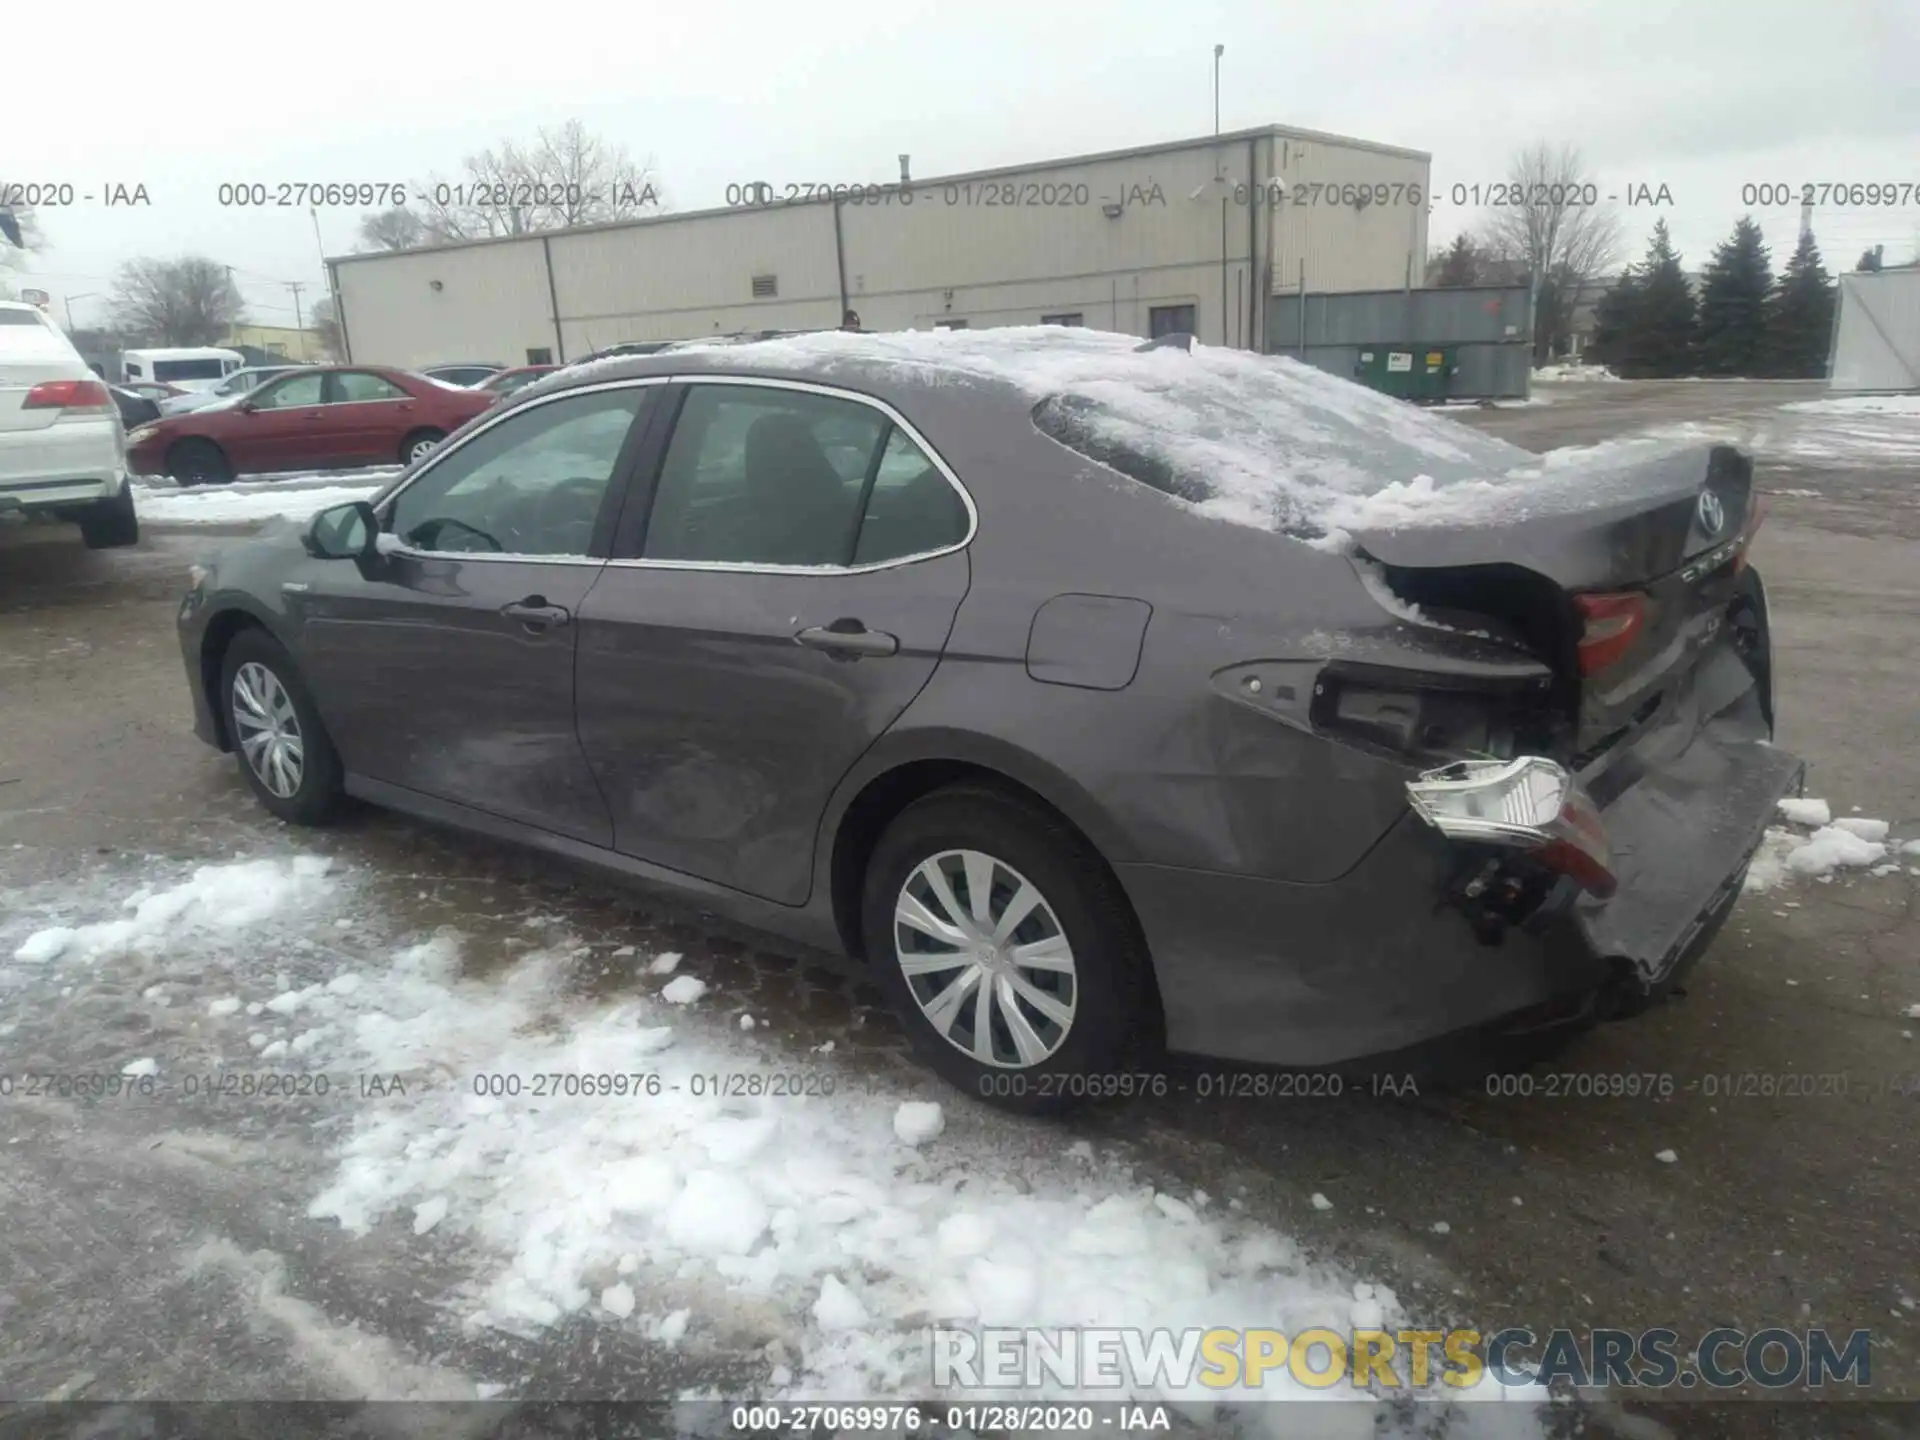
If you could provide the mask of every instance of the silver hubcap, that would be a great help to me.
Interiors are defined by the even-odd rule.
[[[255,661],[241,665],[233,681],[232,710],[237,741],[252,772],[277,798],[290,799],[301,785],[304,760],[304,743],[297,715],[287,691],[271,671]]]
[[[922,1014],[946,1040],[978,1062],[1000,1068],[1027,1068],[1043,1062],[1059,1049],[1071,1028],[1078,999],[1074,957],[1062,926],[1039,889],[1007,864],[976,850],[954,850],[930,857],[910,873],[896,900],[895,941],[898,962]]]
[[[410,460],[417,460],[431,451],[438,442],[431,439],[422,439],[415,442],[411,448],[409,456]]]

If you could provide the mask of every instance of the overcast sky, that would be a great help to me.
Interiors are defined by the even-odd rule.
[[[1442,243],[1477,217],[1447,202],[1453,186],[1499,179],[1515,146],[1535,140],[1578,143],[1605,194],[1666,184],[1671,207],[1621,209],[1632,258],[1662,213],[1692,269],[1735,222],[1747,182],[1920,181],[1920,4],[1913,0],[1448,0],[1101,0],[885,0],[881,3],[643,4],[597,0],[449,6],[339,0],[315,7],[242,7],[205,22],[173,24],[151,6],[109,0],[88,8],[86,45],[9,68],[0,181],[145,186],[150,206],[42,211],[46,247],[15,279],[72,299],[79,323],[96,321],[118,264],[136,256],[202,253],[233,267],[257,322],[292,323],[291,281],[304,281],[303,310],[323,288],[320,254],[353,250],[358,211],[321,211],[319,240],[307,210],[223,210],[215,201],[221,181],[415,181],[456,172],[463,154],[573,118],[653,163],[674,209],[718,206],[730,181],[888,181],[908,151],[916,178],[1202,135],[1213,129],[1212,46],[1220,42],[1222,128],[1284,123],[1417,148],[1433,154],[1433,242]],[[1814,228],[1830,268],[1846,269],[1875,241],[1902,260],[1920,243],[1920,205],[1819,211]],[[1792,248],[1798,207],[1754,209],[1780,265]]]

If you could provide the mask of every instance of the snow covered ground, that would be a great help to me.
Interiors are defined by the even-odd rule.
[[[468,954],[497,916],[429,934],[388,934],[367,877],[319,854],[279,854],[196,867],[149,861],[130,894],[82,883],[0,894],[0,1070],[17,1069],[36,1017],[111,990],[147,1016],[104,1062],[135,1094],[122,1103],[163,1105],[210,1072],[297,1077],[302,1107],[279,1111],[325,1153],[306,1209],[312,1223],[389,1244],[450,1246],[464,1261],[438,1304],[469,1329],[531,1337],[584,1321],[672,1350],[753,1349],[762,1395],[840,1400],[925,1394],[931,1324],[1393,1328],[1416,1321],[1381,1277],[1321,1262],[1235,1201],[1142,1180],[1120,1146],[1079,1141],[988,1111],[929,1080],[889,1080],[783,1043],[777,1014],[744,1028],[719,989],[692,994],[670,956],[614,952],[633,982],[613,997],[579,983],[592,949],[559,923],[525,924],[513,963],[476,973]],[[1536,1405],[1464,1406],[1447,1433],[1538,1433]],[[1386,1409],[1365,1403],[1323,1407],[1337,1434],[1373,1435]],[[1260,1398],[1348,1398],[1270,1375]],[[1235,1391],[1179,1396],[1142,1391],[1140,1396],[1208,1407]],[[520,1377],[493,1374],[472,1383],[511,1391]],[[1516,1399],[1488,1382],[1467,1399]]]
[[[399,467],[378,467],[361,470],[326,472],[298,472],[275,478],[253,477],[229,485],[183,488],[164,481],[136,481],[135,508],[142,522],[165,526],[226,525],[282,517],[301,519],[329,506],[371,496],[400,473]]]
[[[1536,366],[1531,373],[1534,383],[1559,383],[1593,381],[1616,381],[1620,378],[1604,365],[1558,364]]]
[[[1920,395],[1904,394],[1836,397],[1822,400],[1790,403],[1781,407],[1785,411],[1801,413],[1849,415],[1878,414],[1920,416]]]

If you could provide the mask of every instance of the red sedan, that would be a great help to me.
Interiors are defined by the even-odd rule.
[[[416,459],[493,402],[492,394],[449,386],[405,370],[367,366],[316,366],[278,377],[235,399],[140,426],[128,435],[128,461],[137,474],[169,474],[185,485],[232,480],[235,474],[407,463]]]

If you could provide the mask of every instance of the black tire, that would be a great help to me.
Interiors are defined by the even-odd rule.
[[[238,632],[221,659],[220,689],[216,698],[242,777],[268,811],[291,824],[322,825],[337,813],[343,800],[342,771],[339,759],[306,687],[286,649],[263,630],[250,628]],[[242,726],[236,718],[235,684],[244,666],[258,666],[270,675],[287,697],[297,724],[302,753],[298,783],[288,795],[277,794],[255,769],[242,744]]]
[[[868,864],[863,890],[862,923],[868,961],[924,1063],[958,1088],[997,1106],[1025,1114],[1056,1113],[1117,1092],[1104,1078],[1126,1072],[1137,1051],[1152,1040],[1148,957],[1131,912],[1115,878],[1087,842],[1059,818],[1006,792],[970,783],[933,792],[904,810],[885,831]],[[1051,1054],[1034,1065],[988,1064],[946,1037],[923,1012],[896,947],[894,912],[902,890],[923,862],[954,849],[980,851],[1021,876],[1042,894],[1073,952],[1073,1014]]]
[[[117,495],[93,503],[78,517],[84,546],[93,550],[133,546],[139,542],[139,526],[133,500],[132,485],[128,481]]]
[[[401,443],[399,451],[399,460],[403,466],[411,464],[421,456],[415,454],[416,447],[425,444],[430,447],[438,445],[445,437],[446,432],[429,427],[410,432]]]
[[[203,438],[188,438],[177,442],[169,451],[167,457],[167,472],[184,488],[206,483],[224,484],[232,482],[234,475],[230,461],[218,445]]]

